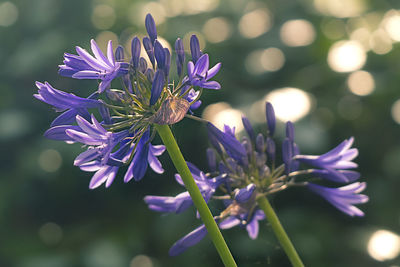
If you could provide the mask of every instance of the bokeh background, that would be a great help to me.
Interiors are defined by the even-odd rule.
[[[219,92],[208,90],[204,93],[202,106],[196,113],[220,125],[224,120],[241,130],[240,115],[246,114],[260,131],[265,131],[263,104],[267,99],[274,104],[278,118],[283,121],[289,119],[296,122],[296,140],[304,154],[323,153],[351,135],[356,137],[355,146],[361,151],[357,160],[363,180],[368,182],[367,192],[371,201],[360,208],[367,214],[364,218],[349,218],[318,197],[301,188],[288,190],[272,198],[273,205],[307,266],[400,266],[400,212],[399,208],[400,170],[400,20],[400,3],[395,0],[271,0],[267,1],[225,0],[171,0],[149,1],[107,0],[13,0],[0,2],[0,167],[0,266],[35,267],[97,267],[222,266],[211,242],[207,238],[180,256],[172,258],[167,255],[169,247],[178,239],[200,224],[192,210],[179,215],[162,215],[148,210],[142,198],[147,194],[174,195],[183,190],[173,179],[174,170],[166,154],[160,157],[166,170],[165,175],[157,176],[150,171],[142,181],[124,184],[120,176],[110,188],[87,189],[91,174],[82,172],[72,165],[74,157],[82,150],[78,145],[70,145],[45,139],[42,135],[56,115],[49,106],[34,99],[35,81],[48,81],[55,87],[86,96],[96,88],[96,81],[79,81],[57,76],[57,65],[61,64],[63,51],[72,52],[77,44],[89,49],[89,40],[94,37],[103,48],[108,40],[127,46],[135,33],[144,36],[144,15],[150,11],[155,18],[160,36],[172,46],[177,36],[184,38],[187,49],[190,34],[197,33],[203,50],[210,54],[212,63],[223,62],[223,68],[216,78],[223,86]],[[242,229],[231,229],[223,232],[240,266],[290,266],[267,223],[262,223],[258,240],[252,241]],[[205,150],[208,145],[204,126],[188,119],[172,127],[186,158],[202,168],[206,167]],[[281,121],[277,130],[282,138],[283,125]]]

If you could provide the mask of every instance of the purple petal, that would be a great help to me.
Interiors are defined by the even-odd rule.
[[[206,89],[213,89],[217,90],[221,88],[221,86],[218,82],[214,81],[208,81],[206,82],[202,82],[199,86]]]
[[[191,232],[178,241],[173,245],[169,251],[169,255],[172,256],[176,256],[180,254],[190,247],[193,246],[199,242],[206,236],[207,232],[207,230],[204,225],[202,225]]]
[[[203,54],[198,60],[195,65],[194,72],[196,75],[200,75],[201,77],[205,77],[209,67],[209,58],[208,54]]]
[[[93,148],[88,148],[87,150],[81,153],[75,158],[74,163],[75,166],[79,166],[83,164],[93,160],[98,157],[99,157],[99,149]]]
[[[257,238],[259,230],[259,224],[257,220],[253,218],[253,220],[249,223],[246,225],[246,229],[248,233],[250,238],[254,240],[255,239]]]
[[[81,71],[79,71],[72,75],[72,78],[79,79],[99,79],[101,78],[101,74],[97,71],[85,70]]]
[[[222,65],[221,63],[217,63],[216,65],[209,70],[208,69],[207,76],[207,80],[208,80],[214,77],[219,71]]]
[[[269,102],[267,102],[266,105],[266,116],[269,133],[270,136],[273,136],[275,129],[276,122],[275,113],[272,104]]]
[[[191,80],[193,79],[194,71],[195,66],[194,65],[192,61],[189,61],[187,65],[187,70],[189,77],[190,81]]]
[[[107,54],[108,62],[112,63],[108,65],[110,65],[110,67],[114,67],[116,64],[114,56],[113,48],[112,44],[112,40],[109,40],[107,46]]]
[[[229,229],[238,225],[241,223],[241,220],[233,216],[229,216],[221,222],[219,224],[219,228],[222,229]]]
[[[149,165],[156,173],[160,174],[164,172],[164,170],[161,163],[157,158],[151,151],[151,149],[150,148],[150,153],[148,153],[148,161]]]
[[[97,70],[109,70],[110,68],[109,66],[102,62],[98,60],[92,56],[85,50],[78,46],[76,47],[76,51],[87,64],[91,67]]]
[[[91,39],[91,49],[97,60],[101,61],[102,62],[110,67],[112,67],[112,65],[109,60],[105,57],[103,53],[98,46],[94,39]]]
[[[242,188],[235,193],[235,199],[238,203],[242,203],[246,202],[250,199],[254,192],[256,188],[256,185],[254,184],[250,184],[244,188]]]
[[[47,130],[44,134],[45,137],[51,139],[61,141],[76,141],[68,135],[66,134],[66,130],[68,129],[72,129],[78,131],[81,129],[77,126],[69,125],[61,125],[59,126],[55,126]]]

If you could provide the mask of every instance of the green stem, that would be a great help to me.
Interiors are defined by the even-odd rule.
[[[179,173],[192,199],[195,206],[198,210],[201,218],[207,229],[208,233],[216,248],[223,262],[226,267],[235,267],[237,266],[229,249],[202,195],[193,178],[184,158],[168,125],[163,125],[153,124],[159,134],[172,160],[174,165]]]
[[[277,216],[275,212],[269,202],[265,196],[260,196],[257,200],[260,207],[264,212],[268,221],[269,221],[274,232],[277,238],[288,257],[293,267],[305,267],[301,260],[298,254],[286,233]]]

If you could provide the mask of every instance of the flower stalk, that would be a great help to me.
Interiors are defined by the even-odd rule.
[[[161,138],[166,148],[175,167],[181,176],[186,188],[188,191],[200,215],[201,219],[204,223],[207,229],[209,235],[220,256],[221,259],[226,267],[233,267],[237,266],[233,257],[217,225],[200,191],[195,182],[183,156],[168,125],[162,125],[154,124],[154,126]]]
[[[301,260],[297,252],[283,227],[268,200],[265,196],[261,196],[257,198],[257,202],[259,206],[263,211],[267,219],[270,223],[275,235],[285,252],[291,262],[292,266],[297,267],[305,267]]]

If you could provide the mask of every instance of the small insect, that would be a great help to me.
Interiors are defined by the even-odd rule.
[[[163,125],[168,124],[174,124],[182,120],[190,107],[190,103],[186,100],[182,98],[179,98],[175,96],[169,96],[162,104],[158,111],[152,116],[150,120],[151,122]]]

